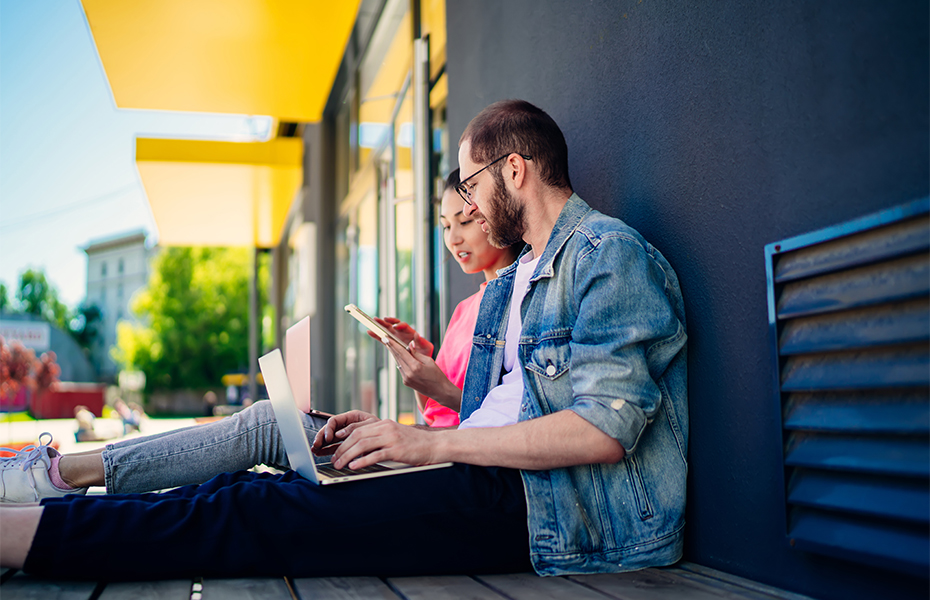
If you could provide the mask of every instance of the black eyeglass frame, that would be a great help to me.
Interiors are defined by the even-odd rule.
[[[484,167],[460,182],[455,188],[457,192],[467,205],[471,206],[472,204],[470,200],[470,193],[465,184],[471,179],[498,162],[510,156],[515,152],[510,152],[489,163]],[[525,160],[532,160],[532,156],[517,153]]]

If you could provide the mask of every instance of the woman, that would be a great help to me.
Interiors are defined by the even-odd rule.
[[[406,323],[394,318],[377,319],[383,326],[391,328],[413,353],[411,357],[397,356],[397,365],[406,386],[415,390],[419,408],[427,424],[434,427],[451,427],[459,424],[458,411],[471,347],[471,343],[481,301],[487,282],[497,277],[497,271],[513,263],[522,248],[523,243],[504,249],[496,248],[489,243],[487,234],[483,232],[474,220],[464,215],[464,200],[454,191],[459,182],[459,170],[455,169],[447,178],[440,206],[440,217],[445,245],[462,270],[468,274],[483,273],[485,279],[476,293],[460,302],[452,314],[442,344],[434,362],[430,360],[434,347]]]
[[[220,474],[246,470],[260,464],[287,468],[288,462],[269,401],[258,402],[228,418],[216,422],[118,442],[97,450],[63,456],[46,444],[15,453],[14,458],[0,459],[0,502],[28,503],[73,494],[84,494],[89,486],[105,486],[110,494],[138,493],[202,483]],[[459,304],[451,319],[444,342],[435,361],[430,358],[434,346],[407,324],[392,318],[381,320],[382,324],[392,328],[413,352],[394,354],[405,384],[417,391],[418,402],[427,422],[436,427],[456,426],[472,336],[485,283],[496,276],[496,270],[512,263],[518,252],[516,248],[498,249],[488,243],[486,234],[463,213],[464,201],[454,192],[460,176],[457,168],[447,179],[442,199],[441,218],[446,246],[466,273],[484,273],[486,281],[476,293]],[[311,440],[326,421],[320,417],[304,415],[304,427]]]

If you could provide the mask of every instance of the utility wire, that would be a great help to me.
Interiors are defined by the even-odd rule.
[[[32,214],[13,221],[0,221],[0,230],[19,226],[53,215],[58,215],[69,211],[112,199],[132,190],[138,189],[138,184],[134,183],[105,194],[100,196],[93,197],[56,207],[37,213]]]

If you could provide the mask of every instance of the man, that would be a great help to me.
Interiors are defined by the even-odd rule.
[[[471,122],[460,140],[461,194],[470,205],[466,212],[502,247],[523,239],[528,245],[518,261],[487,286],[475,332],[458,429],[436,431],[403,426],[356,411],[333,417],[314,439],[315,450],[341,440],[333,455],[334,467],[360,468],[387,459],[417,464],[454,461],[454,467],[319,489],[290,472],[278,477],[234,473],[166,494],[50,499],[35,507],[0,509],[1,563],[56,577],[95,576],[95,570],[125,578],[251,575],[387,575],[517,571],[531,566],[542,575],[623,571],[672,563],[681,556],[686,470],[687,423],[684,312],[675,274],[661,255],[629,227],[592,210],[570,189],[567,150],[561,131],[546,113],[523,101],[506,101],[488,107]],[[424,359],[384,339],[402,369]],[[135,553],[122,550],[129,543],[143,549],[144,565]],[[240,552],[243,547],[262,548],[260,555]],[[424,519],[440,525],[423,528]]]

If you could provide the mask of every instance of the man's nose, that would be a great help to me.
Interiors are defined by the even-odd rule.
[[[477,207],[473,200],[469,205],[467,202],[464,208],[463,213],[466,217],[470,217],[477,211]]]

